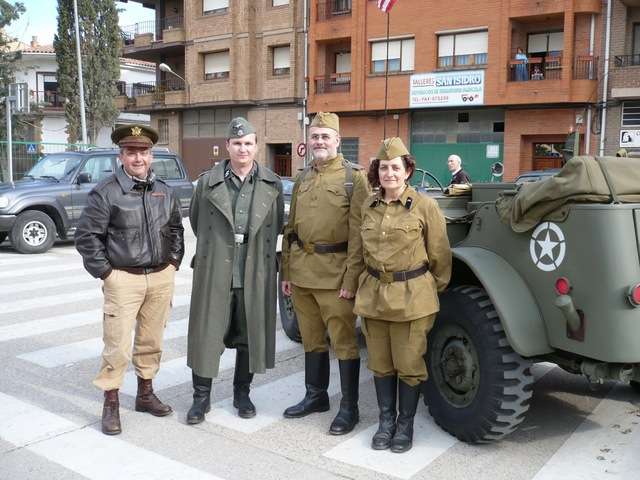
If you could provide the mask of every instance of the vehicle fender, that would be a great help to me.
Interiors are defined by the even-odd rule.
[[[520,355],[527,357],[549,353],[553,350],[548,341],[545,324],[540,310],[526,283],[517,271],[505,260],[495,253],[486,249],[475,247],[456,247],[451,249],[454,258],[463,263],[473,272],[489,296],[500,319],[510,345]]]
[[[54,196],[43,195],[41,196],[31,196],[24,198],[20,198],[11,208],[11,214],[18,215],[23,211],[31,209],[40,209],[37,207],[48,207],[55,210],[62,222],[63,231],[67,229],[69,225],[69,219],[65,209],[62,205]]]

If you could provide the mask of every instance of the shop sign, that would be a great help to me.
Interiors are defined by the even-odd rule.
[[[620,147],[640,147],[640,130],[620,130]]]
[[[475,70],[471,71],[458,71],[417,74],[410,76],[410,108],[448,107],[453,106],[467,106],[484,105],[484,70]]]

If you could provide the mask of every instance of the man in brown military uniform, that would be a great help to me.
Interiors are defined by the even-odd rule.
[[[309,414],[328,410],[329,356],[326,334],[328,330],[331,343],[339,361],[342,395],[339,412],[330,426],[330,434],[339,435],[350,432],[358,422],[359,352],[356,335],[353,302],[359,276],[363,269],[360,232],[361,218],[361,207],[369,192],[366,178],[357,167],[347,162],[337,150],[340,143],[339,120],[336,114],[319,112],[309,128],[309,146],[313,159],[312,165],[300,174],[294,187],[287,226],[285,227],[282,257],[282,287],[284,295],[291,295],[298,320],[305,352],[305,374],[306,394],[302,401],[284,411],[285,418],[299,418]]]

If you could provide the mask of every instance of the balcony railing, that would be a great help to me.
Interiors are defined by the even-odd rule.
[[[336,73],[332,74],[315,77],[315,88],[316,94],[339,92],[349,92],[351,85],[351,73]]]
[[[574,69],[574,79],[585,80],[598,80],[598,72],[599,58],[595,56],[586,55],[588,56],[577,56]]]
[[[328,20],[337,17],[351,15],[352,8],[352,4],[351,0],[319,0],[317,3],[317,17],[318,21]]]
[[[438,69],[453,69],[459,67],[471,67],[477,65],[486,65],[488,60],[488,53],[478,53],[476,54],[471,54],[451,56],[446,56],[438,57]]]
[[[183,27],[184,21],[183,16],[174,16],[170,17],[166,17],[157,22],[153,20],[146,21],[123,27],[121,29],[123,41],[124,41],[125,45],[133,45],[135,36],[145,34],[152,33],[154,41],[158,40],[162,40],[163,31],[167,29]]]
[[[634,55],[629,55],[615,56],[614,61],[614,65],[619,68],[623,68],[633,66],[640,66],[640,54],[632,54]]]
[[[508,81],[529,81],[552,80],[557,80],[561,78],[562,64],[562,56],[548,56],[546,57],[531,57],[526,62],[523,60],[511,60],[508,65]]]
[[[46,91],[31,91],[31,101],[37,103],[38,106],[42,108],[64,108],[64,98],[56,91],[44,90]]]
[[[172,79],[163,80],[159,82],[139,82],[126,84],[122,82],[117,83],[117,87],[118,93],[129,98],[136,98],[145,95],[153,95],[153,102],[164,102],[164,93],[171,91],[181,91],[185,90],[185,84],[181,79],[171,78]]]

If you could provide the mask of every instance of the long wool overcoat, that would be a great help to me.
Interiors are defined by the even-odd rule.
[[[220,357],[225,348],[223,340],[228,327],[234,250],[234,225],[231,201],[224,177],[226,162],[220,162],[207,174],[202,176],[198,182],[191,204],[190,213],[190,222],[197,239],[196,252],[193,261],[193,282],[189,321],[187,363],[197,375],[210,378],[216,377],[219,370]],[[255,183],[249,223],[248,244],[244,281],[244,293],[251,372],[264,373],[267,368],[273,368],[275,363],[275,341],[277,286],[276,243],[283,226],[284,205],[281,182],[278,176],[259,164],[254,179]]]

